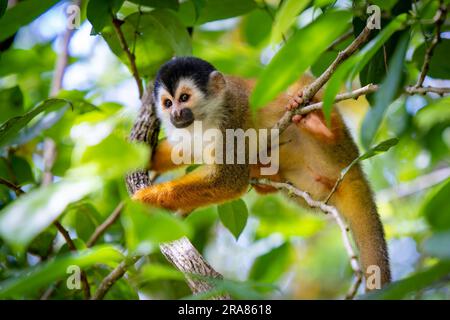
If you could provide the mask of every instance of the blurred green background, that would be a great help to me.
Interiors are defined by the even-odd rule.
[[[259,196],[253,190],[243,197],[247,209],[232,210],[236,224],[219,215],[217,206],[197,210],[184,221],[167,213],[129,202],[123,176],[131,170],[145,166],[150,154],[147,147],[127,142],[127,137],[140,106],[139,92],[129,69],[130,61],[121,46],[111,18],[124,21],[120,26],[144,84],[150,83],[160,65],[173,56],[194,55],[207,60],[224,73],[259,79],[259,91],[252,97],[255,109],[270,92],[283,89],[307,70],[317,77],[361,29],[366,18],[367,1],[293,0],[140,0],[124,1],[82,0],[79,12],[80,25],[68,32],[68,23],[76,22],[78,12],[71,1],[30,0],[0,2],[0,187],[0,298],[29,299],[86,299],[84,290],[67,288],[68,266],[77,265],[83,268],[92,294],[106,275],[122,260],[135,254],[145,255],[107,292],[106,299],[175,299],[191,295],[182,275],[167,262],[159,251],[158,243],[186,235],[214,268],[225,276],[224,287],[236,298],[297,299],[338,299],[344,297],[351,283],[353,274],[335,221],[324,214],[301,209],[280,195]],[[382,29],[396,19],[402,22],[383,40],[375,29],[371,39],[381,49],[360,55],[369,59],[355,75],[337,79],[341,90],[371,83],[387,83],[378,94],[341,103],[340,109],[362,151],[388,138],[397,137],[400,142],[390,150],[362,163],[373,188],[388,240],[394,284],[371,298],[450,299],[450,97],[435,94],[406,95],[401,88],[416,83],[426,51],[436,33],[434,18],[439,6],[448,6],[448,1],[428,0],[369,1],[379,6],[382,13]],[[450,87],[450,25],[447,19],[441,28],[441,40],[435,49],[424,86]],[[124,207],[118,220],[93,244],[89,240],[97,227],[122,203]],[[404,33],[408,36],[406,50],[399,61],[392,58]],[[55,76],[68,45],[67,64],[60,87]],[[57,224],[66,230],[75,247],[70,249]],[[184,172],[174,172],[158,178],[162,181]],[[55,150],[55,159],[48,159],[48,149]],[[50,184],[44,183],[46,175],[53,178]]]

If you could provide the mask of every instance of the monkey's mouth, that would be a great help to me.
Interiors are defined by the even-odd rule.
[[[171,113],[170,120],[175,127],[178,128],[185,128],[192,124],[194,121],[194,117],[195,119],[193,112],[188,108],[184,108],[180,110],[179,111],[175,110]]]
[[[194,119],[187,119],[185,120],[175,121],[171,121],[173,125],[177,128],[185,128],[191,125],[194,121]]]

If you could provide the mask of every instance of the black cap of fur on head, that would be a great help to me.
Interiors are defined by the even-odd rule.
[[[178,57],[172,59],[164,64],[160,69],[156,77],[154,88],[154,96],[161,85],[164,86],[173,97],[178,83],[181,78],[187,78],[192,79],[201,90],[206,93],[210,74],[216,70],[211,64],[201,59],[193,57]]]

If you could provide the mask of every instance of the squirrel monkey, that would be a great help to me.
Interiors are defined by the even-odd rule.
[[[172,161],[173,142],[172,138],[180,129],[193,130],[193,121],[202,121],[204,129],[213,127],[223,132],[227,129],[272,128],[285,112],[284,106],[295,107],[302,102],[298,92],[313,80],[304,77],[273,101],[257,112],[255,121],[250,118],[249,96],[254,86],[254,81],[223,75],[207,62],[193,57],[173,58],[161,67],[155,81],[153,95],[158,116],[162,122],[167,138],[158,144],[152,159],[151,170],[161,173],[181,166]],[[358,150],[338,111],[333,109],[330,128],[325,122],[322,111],[316,111],[300,116],[294,116],[292,125],[280,135],[278,173],[263,178],[290,183],[294,186],[309,193],[313,199],[324,200],[330,192],[343,169],[358,157]],[[248,163],[207,164],[175,180],[146,187],[136,192],[133,198],[142,202],[187,214],[196,208],[239,198],[248,190],[250,178],[259,178],[261,165]],[[348,222],[360,254],[360,261],[366,278],[378,272],[381,286],[390,282],[390,270],[384,233],[370,187],[360,166],[355,164],[329,200],[330,204],[336,207]],[[258,185],[254,188],[261,193],[276,192],[273,187]],[[234,157],[239,152],[249,152],[234,148]],[[302,199],[296,199],[300,205],[306,205]],[[319,100],[320,92],[314,99]],[[374,289],[366,285],[367,290]]]

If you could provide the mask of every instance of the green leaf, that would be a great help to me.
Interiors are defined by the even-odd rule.
[[[125,18],[125,22],[121,25],[121,29],[130,48],[134,53],[136,57],[136,65],[141,76],[154,76],[161,64],[174,56],[182,56],[191,55],[192,51],[190,37],[185,27],[173,12],[165,9],[158,9],[150,12],[141,14],[137,13],[132,14]],[[111,49],[121,60],[125,64],[130,68],[129,59],[121,47],[114,29],[110,25],[103,30],[102,35]]]
[[[299,211],[298,205],[286,200],[284,197],[278,194],[271,194],[263,197],[258,197],[251,207],[252,214],[258,217],[259,222],[257,232],[258,238],[266,237],[271,235],[274,233],[279,233],[287,238],[294,236],[307,238],[312,237],[323,229],[325,221],[316,215],[312,215]]]
[[[199,25],[207,22],[231,18],[245,14],[256,8],[257,6],[254,0],[189,0],[181,3],[177,15],[179,19],[183,22],[185,26],[190,26]]]
[[[133,253],[141,255],[150,253],[157,249],[160,243],[176,240],[182,237],[190,235],[190,230],[187,224],[174,215],[160,209],[150,208],[139,203],[130,201],[126,206],[124,212],[121,217],[122,224],[124,228],[127,246]]]
[[[14,155],[10,156],[11,169],[14,175],[15,180],[19,186],[26,185],[24,184],[36,182],[35,181],[34,177],[30,164],[25,158]]]
[[[450,39],[443,38],[438,44],[433,51],[433,55],[430,62],[429,66],[429,70],[427,75],[433,78],[444,79],[450,79],[450,61],[448,57],[448,53],[450,52]],[[427,48],[425,42],[414,51],[413,60],[420,71],[424,60],[426,49]]]
[[[87,18],[92,25],[93,29],[92,34],[96,34],[100,33],[103,29],[112,19],[115,14],[120,8],[125,0],[89,0],[87,8]]]
[[[434,127],[440,124],[445,124],[450,122],[450,96],[448,96],[440,99],[434,100],[428,105],[419,110],[414,119],[418,127],[424,131],[429,131]]]
[[[388,62],[391,60],[400,40],[402,33],[396,31],[374,55],[364,67],[359,74],[359,78],[362,86],[375,83],[375,84],[379,84],[386,78]],[[395,1],[397,0],[387,1],[378,1],[370,3],[380,6],[384,10],[392,12],[388,15],[381,17],[380,22],[382,28],[390,22],[391,22],[393,17],[402,13],[410,13],[412,4],[411,0]],[[359,34],[366,26],[367,22],[367,17],[354,17],[353,21],[354,31],[355,35]],[[374,94],[370,92],[366,97],[370,104],[374,105]],[[379,30],[372,30],[370,37],[370,40],[379,33]],[[393,4],[396,7],[392,8]],[[424,19],[420,14],[419,14],[423,20]]]
[[[5,14],[8,4],[8,0],[0,0],[0,18]]]
[[[423,271],[421,271],[405,279],[393,283],[380,290],[376,290],[364,296],[363,299],[380,300],[393,300],[406,298],[410,294],[426,288],[430,286],[437,281],[442,280],[450,273],[450,262],[440,262],[435,265]]]
[[[237,240],[245,227],[247,222],[248,216],[248,211],[247,207],[245,203],[241,198],[237,200],[231,201],[217,206],[217,208],[220,219],[225,227],[234,235]]]
[[[208,0],[203,8],[199,17],[196,24],[202,24],[206,22],[225,19],[234,17],[242,15],[256,8],[256,3],[252,0]]]
[[[262,74],[251,96],[250,100],[252,107],[261,107],[273,99],[279,93],[290,85],[314,63],[323,51],[340,35],[348,28],[348,21],[351,15],[348,11],[328,11],[306,27],[298,31],[291,37],[287,43],[273,58]]]
[[[308,0],[288,0],[283,2],[276,14],[273,25],[271,39],[271,43],[277,43],[281,41],[283,36],[291,27],[295,22],[297,17],[306,7],[310,1]]]
[[[95,168],[95,172],[103,177],[110,179],[122,176],[133,169],[142,168],[146,166],[150,158],[149,149],[146,145],[131,142],[113,133],[108,136],[97,144],[93,145],[83,146],[75,149],[73,160],[75,166],[89,166]]]
[[[12,246],[20,250],[27,246],[33,238],[34,238],[45,229],[64,212],[65,208],[71,203],[79,200],[88,194],[99,189],[101,184],[97,177],[90,178],[83,178],[83,180],[66,180],[44,187],[34,190],[22,196],[2,210],[0,213],[0,236]]]
[[[73,207],[75,218],[75,228],[77,235],[77,237],[85,241],[88,241],[94,232],[99,223],[95,218],[101,215],[99,213],[92,204],[83,203],[79,205]]]
[[[323,111],[328,122],[329,121],[332,107],[336,96],[340,89],[345,77],[350,82],[354,79],[357,74],[361,72],[364,67],[387,40],[391,37],[393,33],[402,28],[403,28],[407,20],[407,14],[403,14],[396,17],[391,23],[381,30],[379,34],[359,51],[360,52],[350,58],[337,68],[335,72],[328,82],[327,86],[324,93],[323,104]]]
[[[450,178],[449,178],[437,186],[433,188],[433,189],[428,196],[421,209],[422,214],[425,216],[428,222],[434,230],[450,230],[450,206],[448,205],[450,197]]]
[[[0,76],[5,76],[11,74],[18,74],[18,76],[31,75],[31,76],[39,74],[46,71],[50,71],[54,69],[56,55],[50,45],[36,45],[28,50],[11,48],[1,54],[0,61]]]
[[[11,298],[20,298],[24,295],[34,293],[39,289],[59,279],[66,280],[71,274],[68,268],[72,266],[76,266],[80,268],[86,268],[96,264],[102,264],[113,265],[123,259],[122,254],[116,249],[111,246],[104,245],[74,253],[70,253],[60,257],[57,257],[49,261],[23,271],[22,274],[0,283],[0,299]]]
[[[256,259],[253,265],[249,275],[249,279],[254,280],[259,282],[272,283],[277,281],[286,271],[289,267],[292,261],[292,248],[289,242],[285,242],[280,246],[261,256]]]
[[[433,235],[425,241],[423,246],[424,250],[427,254],[441,259],[450,260],[450,231],[445,232],[440,232]],[[449,213],[442,212],[443,215]],[[448,200],[448,194],[447,197]]]
[[[175,269],[171,266],[167,265],[154,263],[150,263],[142,267],[140,271],[139,278],[139,282],[143,283],[158,280],[156,281],[167,280],[173,280],[184,281],[185,277],[183,273]]]
[[[386,78],[380,86],[379,90],[375,94],[375,106],[367,112],[362,124],[361,133],[361,138],[362,144],[366,149],[370,146],[383,119],[386,110],[396,97],[398,91],[401,85],[401,79],[404,61],[409,42],[409,32],[406,32],[398,45],[390,62]]]
[[[10,119],[4,123],[0,127],[0,147],[7,144],[16,136],[20,129],[27,125],[31,120],[42,112],[52,110],[56,110],[68,105],[69,103],[68,101],[60,99],[49,99],[44,101],[39,104],[33,109],[22,116],[18,116]]]
[[[129,1],[137,4],[154,8],[166,8],[176,10],[178,10],[179,6],[178,0],[127,0]]]
[[[24,111],[23,104],[23,95],[19,87],[17,86],[11,88],[0,90],[0,111],[1,109],[0,118],[0,124],[11,118],[17,116],[21,115]]]
[[[272,19],[266,10],[258,9],[253,11],[244,17],[243,21],[242,30],[243,36],[246,42],[252,46],[256,47],[262,43],[266,40],[270,33],[272,24]]]
[[[46,11],[51,7],[56,4],[59,0],[40,0],[38,1],[22,1],[16,4],[15,6],[8,10],[6,12],[0,20],[0,30],[2,30],[0,34],[0,42],[8,38],[18,31],[19,28],[30,23],[31,22]]]
[[[391,138],[391,139],[386,140],[371,148],[354,160],[346,167],[340,172],[340,179],[341,181],[354,165],[361,161],[368,159],[377,155],[378,154],[383,153],[387,151],[398,143],[399,139],[395,138]]]
[[[387,10],[389,10],[396,4],[397,0],[373,0],[370,2],[380,7],[381,9],[389,11]]]

